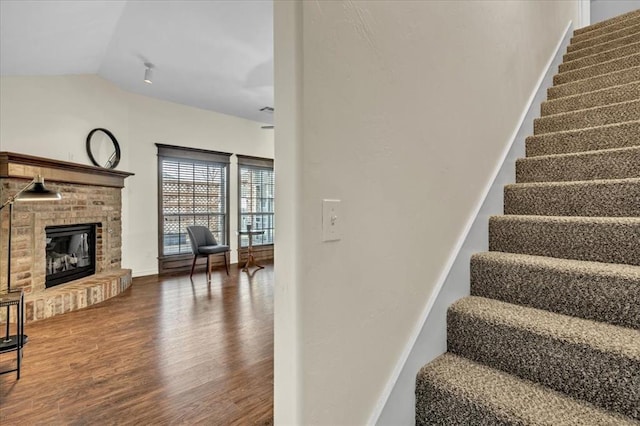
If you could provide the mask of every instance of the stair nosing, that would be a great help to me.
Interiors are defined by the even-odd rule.
[[[601,95],[604,96],[629,96],[630,93],[636,92],[640,92],[640,79],[620,84],[606,87],[595,90],[574,94],[560,98],[544,100],[541,104],[541,113],[550,108],[558,108],[559,105],[564,105],[568,102],[577,102],[578,104],[585,98]],[[632,99],[616,102],[604,101],[601,99],[596,99],[596,101],[604,103],[594,105],[587,108],[571,109],[567,111],[552,113],[547,113],[539,117],[541,118],[558,114],[585,110],[601,106],[608,106],[620,103],[633,101],[637,99]],[[620,90],[625,91],[620,93]]]
[[[563,61],[561,65],[569,64],[573,62],[583,60],[615,51],[616,50],[623,49],[628,46],[640,45],[640,41],[623,46],[618,46],[614,48],[589,55],[582,57],[577,58],[567,61]],[[588,67],[589,66],[596,65],[600,63],[609,62],[607,61],[599,61],[599,62],[581,67],[571,69],[563,71],[558,70],[558,74],[560,74]],[[630,54],[614,58],[608,60],[613,60],[621,58],[635,54],[634,52]]]
[[[583,52],[586,50],[595,48],[606,44],[611,43],[636,36],[640,33],[632,33],[634,34],[629,34],[622,37],[617,38],[600,43],[578,49],[577,50],[569,51],[563,56],[563,61],[568,56],[574,55],[577,53]],[[568,61],[574,60],[583,57],[590,56],[593,54],[588,54],[590,55],[579,56],[573,59],[569,59]],[[597,53],[605,52],[614,48],[610,48]],[[635,42],[630,42],[628,44],[632,44]]]
[[[557,223],[581,223],[620,224],[623,222],[640,225],[640,217],[633,216],[631,217],[594,216],[560,216],[538,215],[517,215],[494,215],[490,216],[490,221],[518,221],[522,222],[531,221]]]
[[[630,178],[600,179],[568,181],[557,181],[535,182],[525,182],[508,184],[503,187],[506,189],[520,189],[525,188],[548,187],[552,186],[559,187],[566,186],[564,187],[577,186],[593,186],[607,184],[613,184],[636,183],[640,184],[640,177],[632,177]]]
[[[548,269],[561,270],[567,272],[576,272],[602,276],[613,276],[621,278],[634,279],[640,280],[640,266],[636,265],[613,263],[592,261],[576,259],[556,258],[556,257],[516,253],[492,251],[474,253],[470,259],[487,260],[496,262],[502,260],[508,260],[514,263],[525,265],[533,265]]]
[[[517,158],[516,163],[520,162],[533,161],[542,161],[550,159],[558,159],[574,157],[596,155],[621,152],[626,151],[631,151],[640,150],[640,140],[639,141],[639,145],[617,148],[610,148],[597,150],[583,151],[565,153],[553,154],[546,154],[537,156],[525,157]]]
[[[536,118],[535,120],[550,119],[571,114],[575,115],[579,113],[600,109],[610,108],[615,106],[619,106],[625,104],[640,104],[640,99],[632,99],[632,100],[610,103],[602,105],[597,105],[592,107],[569,111],[552,114],[547,115]],[[605,125],[599,125],[593,127],[600,127]],[[609,125],[614,124],[619,124],[617,123],[609,123]],[[640,121],[638,120],[630,120],[633,121]],[[584,127],[587,128],[592,128],[590,127]]]
[[[584,67],[572,70],[561,72],[563,73],[557,73],[556,76],[565,76],[570,73],[575,72],[581,71],[583,72],[589,68],[600,66],[617,61],[621,61],[628,58],[633,57],[640,56],[640,52],[628,55],[617,58],[610,59],[610,60],[594,64]],[[579,78],[562,83],[554,84],[554,86],[559,86],[563,84],[567,84],[592,78],[608,74],[613,71],[611,71],[600,74],[592,75],[583,78]],[[630,67],[619,69],[621,70],[615,70],[615,72],[622,71],[626,69],[636,68],[636,66],[630,66]]]
[[[577,99],[580,97],[586,96],[603,92],[610,91],[628,86],[640,85],[640,79],[631,81],[621,84],[605,87],[594,90],[579,93],[570,95],[560,98],[548,99],[542,102],[545,104],[559,103],[559,101],[565,101],[573,99]],[[611,105],[610,103],[605,105]],[[578,110],[572,110],[575,111],[580,111]],[[627,102],[626,100],[622,102]]]
[[[557,89],[566,89],[570,85],[583,84],[578,82],[584,82],[591,79],[600,79],[610,74],[621,74],[626,72],[630,70],[640,70],[640,66],[633,66],[626,68],[622,69],[609,72],[610,73],[601,74],[578,80],[569,81],[564,83],[556,84],[548,88],[548,90]],[[564,98],[587,92],[580,92],[580,93],[558,96],[548,99],[549,100],[564,99]],[[606,86],[603,88],[612,87],[610,86]],[[585,67],[579,68],[580,69],[587,68]],[[569,71],[575,71],[574,69]],[[637,81],[636,79],[632,81]]]
[[[640,120],[631,120],[622,122],[612,123],[591,127],[572,129],[563,130],[528,136],[527,139],[531,138],[540,137],[551,135],[561,135],[565,133],[584,131],[590,129],[604,128],[624,125],[630,123],[640,123]]]
[[[604,34],[585,40],[579,41],[575,43],[569,44],[574,46],[580,43],[583,43],[587,41],[592,41],[598,38],[607,36],[616,33],[627,30],[631,28],[637,28],[640,34],[640,23],[628,26],[627,26],[608,33]],[[631,34],[627,34],[604,41],[600,43],[596,43],[588,46],[586,46],[566,53],[573,53],[578,52],[584,49],[589,48],[610,42],[617,40],[630,36],[637,34],[632,32]]]

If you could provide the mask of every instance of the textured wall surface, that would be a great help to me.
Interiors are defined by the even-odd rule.
[[[276,345],[276,365],[278,357],[299,351],[299,424],[364,424],[370,421],[423,310],[468,221],[476,208],[537,82],[569,21],[577,16],[577,2],[310,2],[302,2],[299,24],[284,28],[275,27],[277,53],[279,31],[290,30],[289,38],[301,40],[300,75],[291,70],[289,85],[301,84],[299,136],[292,132],[287,140],[276,139],[276,152],[279,146],[300,153],[299,169],[289,168],[300,187],[297,217],[301,219],[297,260],[281,259],[276,252],[276,270],[290,281],[277,281],[276,297],[291,297],[295,307],[288,312],[299,328],[294,348]],[[321,242],[321,199],[342,199],[342,240],[329,243]],[[277,129],[284,132],[291,117],[277,115]],[[276,109],[282,92],[276,83]],[[284,291],[294,284],[298,293]],[[276,394],[280,379],[276,370]]]

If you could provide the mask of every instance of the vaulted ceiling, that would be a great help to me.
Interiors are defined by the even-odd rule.
[[[272,2],[268,0],[249,1],[189,0],[45,0],[1,0],[0,5],[0,72],[2,76],[31,75],[96,74],[130,92],[267,123],[272,123],[272,113],[259,111],[263,107],[273,105],[273,43]],[[153,84],[143,83],[145,62],[153,63]]]

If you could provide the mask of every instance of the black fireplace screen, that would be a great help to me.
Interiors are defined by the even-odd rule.
[[[46,277],[45,284],[47,288],[94,274],[95,270],[95,224],[83,224],[66,226],[46,227]]]

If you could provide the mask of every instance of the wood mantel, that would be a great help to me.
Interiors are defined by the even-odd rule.
[[[86,165],[9,152],[0,152],[0,178],[17,178],[32,179],[37,175],[41,175],[46,181],[103,186],[118,188],[124,188],[124,179],[134,174],[126,172]]]

